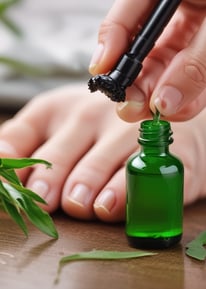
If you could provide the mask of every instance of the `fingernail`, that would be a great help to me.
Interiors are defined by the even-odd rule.
[[[104,51],[104,45],[101,43],[99,43],[91,59],[89,67],[89,71],[91,74],[95,74],[95,70],[100,61]]]
[[[74,187],[68,196],[69,201],[70,201],[82,207],[85,207],[88,203],[90,201],[91,191],[86,185],[82,184],[78,184],[74,186]]]
[[[12,155],[17,155],[17,153],[14,147],[7,142],[2,140],[0,142],[0,155],[1,153],[5,154]]]
[[[140,102],[142,101],[138,102],[140,101],[126,101],[124,102],[118,103],[117,105],[117,109],[120,111],[126,109],[131,109],[136,111],[134,112],[137,112],[142,111],[143,107],[144,107],[145,103],[144,101]]]
[[[101,208],[102,209],[108,213],[110,213],[115,204],[116,200],[116,198],[113,190],[107,189],[98,196],[95,201],[94,205],[95,209],[97,209]]]
[[[175,114],[178,110],[183,99],[183,95],[182,94],[177,88],[170,86],[164,86],[158,91],[156,95],[156,99],[154,100],[154,104],[155,106],[160,112],[163,116],[167,116]]]
[[[46,200],[49,190],[49,186],[45,181],[41,180],[37,180],[35,181],[29,186],[31,190],[37,194],[45,200]]]

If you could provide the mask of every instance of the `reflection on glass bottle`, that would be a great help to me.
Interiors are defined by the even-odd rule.
[[[140,129],[140,135],[138,141],[141,147],[140,152],[131,156],[127,163],[126,179],[127,185],[126,229],[126,234],[131,246],[139,248],[166,248],[176,244],[181,240],[182,233],[183,211],[183,180],[184,170],[182,162],[176,157],[169,152],[169,146],[173,141],[171,128],[169,122],[157,119],[142,121]]]

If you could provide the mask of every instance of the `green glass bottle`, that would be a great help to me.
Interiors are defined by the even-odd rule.
[[[131,156],[127,161],[126,178],[127,188],[126,227],[126,233],[129,242],[132,247],[141,248],[168,248],[178,243],[181,239],[182,233],[183,211],[183,184],[184,168],[182,162],[176,157],[170,153],[169,146],[173,141],[170,123],[163,120],[155,119],[153,120],[147,120],[142,122],[140,128],[140,135],[138,141],[141,147],[140,152]]]

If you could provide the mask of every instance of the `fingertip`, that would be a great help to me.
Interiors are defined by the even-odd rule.
[[[173,86],[166,85],[161,87],[160,87],[156,93],[155,91],[151,99],[151,108],[153,112],[154,112],[157,108],[161,115],[166,116],[170,116],[175,114],[181,107],[182,101],[183,103],[184,96],[181,91],[177,88]]]
[[[92,56],[89,66],[89,73],[93,75],[96,75],[100,71],[99,67],[99,63],[101,63],[101,58],[103,57],[104,51],[104,45],[103,43],[99,43]]]
[[[124,28],[117,24],[112,23],[110,24],[105,21],[102,25],[99,32],[99,38],[97,47],[94,52],[91,59],[89,66],[89,72],[93,75],[106,73],[112,70],[117,63],[120,57],[126,50],[129,45],[128,35]]]
[[[118,103],[116,107],[116,111],[118,115],[122,120],[132,123],[138,121],[141,117],[144,109],[145,103],[143,102],[130,101],[126,101],[122,103]]]

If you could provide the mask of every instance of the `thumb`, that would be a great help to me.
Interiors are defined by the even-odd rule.
[[[178,113],[185,107],[194,103],[192,107],[193,111],[192,112],[193,116],[203,109],[206,104],[206,102],[198,101],[198,98],[205,89],[206,87],[206,40],[205,36],[206,32],[206,21],[204,21],[198,33],[188,47],[177,54],[172,61],[162,76],[157,86],[154,91],[150,101],[150,107],[154,113],[157,108],[163,116],[171,116]],[[190,117],[189,115],[184,118]]]

